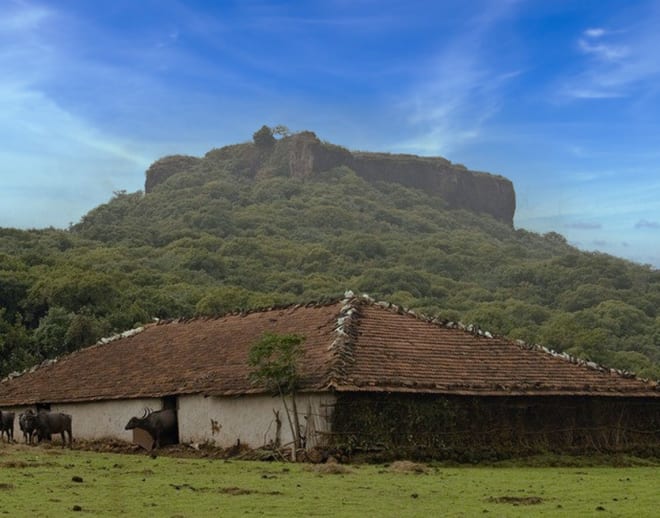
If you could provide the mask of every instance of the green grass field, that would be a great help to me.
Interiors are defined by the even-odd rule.
[[[12,516],[151,516],[174,517],[237,516],[383,516],[388,517],[469,516],[611,516],[660,517],[660,468],[651,464],[632,467],[592,466],[558,467],[500,466],[480,467],[427,465],[419,472],[420,465],[309,465],[230,460],[177,458],[164,456],[153,459],[145,455],[135,455],[62,450],[56,447],[33,447],[1,444],[0,449],[0,512]]]

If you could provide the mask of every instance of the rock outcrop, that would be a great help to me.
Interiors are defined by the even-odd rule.
[[[351,152],[341,147],[321,142],[312,132],[303,132],[289,138],[289,167],[291,176],[301,178],[342,165],[350,168],[359,176],[370,182],[381,181],[398,183],[408,187],[416,188],[438,195],[453,209],[464,209],[479,213],[486,213],[503,222],[512,225],[515,211],[515,191],[511,181],[499,175],[473,171],[440,157],[422,157],[414,155],[358,152]]]
[[[381,181],[396,182],[408,187],[418,188],[427,192],[437,194],[445,200],[450,208],[489,214],[496,219],[512,225],[515,208],[515,194],[512,182],[504,177],[473,171],[454,165],[442,158],[427,158],[409,155],[386,155],[371,153],[354,154],[355,159],[352,168],[359,175],[369,181]]]

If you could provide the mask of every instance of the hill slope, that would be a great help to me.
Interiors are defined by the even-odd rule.
[[[0,230],[0,374],[79,347],[156,317],[163,318],[220,313],[235,309],[314,300],[337,296],[349,287],[430,314],[479,324],[483,329],[551,347],[656,378],[660,377],[660,272],[603,254],[579,252],[556,233],[541,235],[512,228],[507,216],[460,209],[443,190],[417,189],[415,175],[397,171],[394,163],[421,164],[419,171],[437,168],[422,158],[352,153],[305,134],[300,137],[236,145],[210,151],[205,157],[168,157],[157,162],[147,171],[146,194],[119,192],[107,203],[95,208],[68,231],[49,229],[38,231]],[[450,167],[502,187],[497,206],[508,208],[506,179]],[[340,162],[318,158],[326,155],[343,157]],[[299,152],[307,144],[322,151]],[[383,175],[370,174],[365,162]]]

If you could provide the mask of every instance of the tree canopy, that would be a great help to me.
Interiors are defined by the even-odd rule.
[[[253,383],[264,386],[278,394],[288,395],[295,391],[300,380],[299,364],[304,353],[302,346],[304,336],[296,334],[281,334],[265,332],[250,348],[248,358],[248,363],[252,370],[249,377]]]

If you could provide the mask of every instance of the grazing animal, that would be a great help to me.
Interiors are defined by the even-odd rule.
[[[35,429],[36,423],[30,420],[28,416],[36,416],[34,410],[28,409],[27,411],[19,415],[19,428],[21,429],[26,444],[32,444],[35,433]]]
[[[27,425],[32,427],[37,433],[39,443],[43,440],[51,440],[52,434],[61,434],[62,440],[62,447],[66,447],[66,434],[68,434],[69,442],[69,447],[72,448],[72,418],[69,414],[50,412],[42,410],[36,414],[26,415]]]
[[[6,412],[0,411],[0,441],[5,433],[7,436],[7,441],[10,443],[14,441],[14,422],[15,412]]]
[[[166,409],[155,411],[145,408],[144,414],[140,417],[132,417],[125,427],[125,431],[137,428],[147,431],[151,436],[153,440],[152,447],[152,451],[159,448],[162,442],[167,443],[175,442],[177,430],[177,418],[174,409]]]

